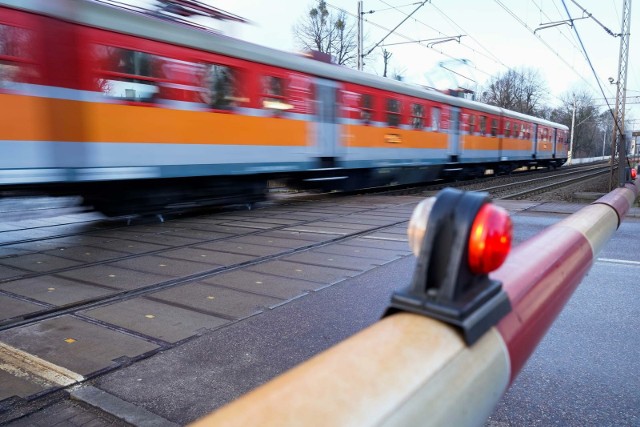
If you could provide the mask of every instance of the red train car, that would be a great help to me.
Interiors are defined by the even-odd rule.
[[[85,202],[108,214],[155,210],[189,202],[225,203],[263,198],[268,179],[285,178],[294,185],[341,189],[421,182],[437,179],[446,171],[465,171],[480,175],[487,169],[508,171],[529,164],[560,166],[566,159],[566,127],[546,121],[300,56],[262,47],[158,17],[87,0],[0,0],[0,188],[83,195]]]

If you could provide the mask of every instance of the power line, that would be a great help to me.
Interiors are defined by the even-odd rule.
[[[472,36],[465,30],[442,11],[434,4],[430,2],[430,6],[432,7],[446,19],[452,24],[457,27],[460,31],[464,33],[479,46],[489,54],[489,56],[477,51],[474,49],[465,45],[463,45],[473,52],[477,54],[493,60],[494,62],[499,64],[508,69],[510,68],[505,64],[490,50],[485,47],[476,39]]]
[[[534,30],[530,27],[521,19],[505,5],[503,4],[501,0],[495,0],[505,11],[515,19],[535,36],[542,43],[551,51],[570,69],[588,85],[593,89],[593,87],[589,81],[585,79],[585,77],[575,71],[571,65],[554,49],[545,41],[540,36],[536,35]]]
[[[398,32],[395,32],[395,35],[404,39],[408,41],[411,41],[424,48],[430,49],[441,55],[454,60],[459,60],[459,58],[454,57],[438,49],[420,42],[413,38]],[[352,17],[358,19],[357,15],[342,8],[334,5],[326,1],[327,6],[344,13]],[[367,19],[365,19],[365,22],[382,30],[386,31],[390,31],[390,29]],[[478,68],[475,64],[471,64],[470,67],[481,73],[491,77],[491,74],[483,70]],[[475,81],[468,77],[464,76],[463,77],[471,81]]]

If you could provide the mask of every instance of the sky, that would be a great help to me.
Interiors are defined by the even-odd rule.
[[[419,8],[422,1],[410,0],[363,0],[364,11],[375,11],[364,15],[365,46],[372,46],[384,39],[385,49],[391,52],[390,71],[403,75],[406,81],[441,88],[460,86],[473,88],[482,86],[490,77],[513,68],[529,68],[537,70],[547,85],[549,94],[547,102],[553,107],[558,106],[562,95],[574,90],[586,90],[604,109],[603,90],[612,108],[615,104],[616,86],[609,83],[609,78],[617,81],[619,60],[620,38],[609,35],[597,20],[614,34],[621,33],[623,0],[512,0],[431,0]],[[293,26],[305,16],[318,0],[273,0],[269,1],[241,0],[199,0],[244,18],[250,23],[207,22],[227,35],[281,50],[296,52],[300,50],[293,37]],[[640,36],[640,5],[631,6],[631,13],[626,118],[634,129],[640,129],[640,102],[640,75]],[[333,14],[343,10],[355,24],[357,13],[357,0],[330,0],[326,3]],[[365,71],[381,75],[383,70],[381,48],[377,48],[366,60]],[[453,41],[437,44],[430,48],[414,41],[460,35],[460,43]],[[568,20],[564,5],[573,19],[584,17],[583,8],[596,20],[588,17],[574,21],[575,30],[566,23],[541,30],[545,24]],[[595,70],[595,75],[585,57],[580,39]],[[417,9],[393,34],[387,34]],[[125,0],[134,3],[152,0]]]

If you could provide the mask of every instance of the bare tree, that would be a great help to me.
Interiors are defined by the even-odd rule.
[[[387,73],[389,61],[392,55],[393,54],[389,51],[385,49],[383,49],[383,58],[384,64],[383,77],[387,77]]]
[[[575,108],[575,114],[573,142],[573,154],[575,158],[586,157],[593,157],[601,154],[602,144],[602,132],[603,120],[607,117],[602,115],[593,98],[589,92],[582,90],[573,90],[561,95],[562,105],[556,109],[552,110],[549,118],[553,121],[564,124],[571,129],[572,122],[572,118]],[[612,117],[609,114],[609,123]]]
[[[317,4],[309,9],[307,13],[294,25],[293,30],[294,37],[302,50],[317,51],[331,55],[334,62],[341,65],[355,66],[357,53],[357,36],[355,23],[349,22],[347,15],[342,11],[334,15],[327,9],[327,3],[323,0],[318,0]]]
[[[537,115],[544,112],[543,110],[547,92],[546,82],[542,78],[537,70],[524,68],[522,69],[511,69],[504,73],[492,77],[483,91],[480,98],[483,102],[527,114],[532,115]]]

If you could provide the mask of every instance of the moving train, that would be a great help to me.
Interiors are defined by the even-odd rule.
[[[526,165],[559,167],[567,160],[567,126],[298,55],[255,45],[182,23],[89,0],[0,0],[0,190],[82,195],[84,202],[109,215],[136,213],[202,201],[213,203],[247,202],[263,198],[269,180],[282,179],[295,186],[342,190],[433,181],[445,175],[481,176],[488,169],[504,173]]]

